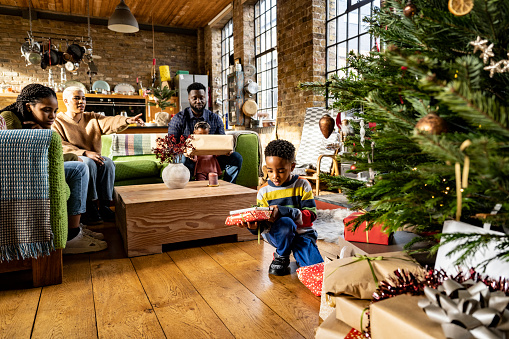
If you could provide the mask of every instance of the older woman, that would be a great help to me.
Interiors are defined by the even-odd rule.
[[[69,231],[67,243],[63,253],[82,253],[98,251],[108,248],[106,242],[102,241],[103,235],[84,228],[80,221],[81,214],[86,211],[86,201],[89,176],[88,167],[83,163],[79,161],[70,161],[79,159],[73,154],[64,154],[64,161],[65,178],[71,192],[70,196],[67,203]],[[0,111],[1,116],[5,119],[7,129],[50,129],[55,120],[58,104],[55,92],[51,88],[38,84],[31,84],[23,88],[18,96],[16,102],[6,107]]]

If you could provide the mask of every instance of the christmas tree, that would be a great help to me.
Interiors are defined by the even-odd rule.
[[[355,124],[355,135],[347,138],[349,153],[341,155],[341,159],[355,162],[355,172],[370,170],[377,175],[367,182],[343,177],[321,176],[331,188],[341,188],[347,195],[354,209],[366,209],[367,213],[357,219],[357,226],[364,220],[371,226],[376,222],[382,222],[387,232],[410,228],[424,237],[430,236],[439,237],[445,220],[455,219],[474,225],[492,224],[492,229],[504,231],[506,235],[451,234],[442,236],[442,240],[468,239],[467,243],[457,249],[463,260],[491,241],[495,241],[499,251],[498,258],[509,262],[509,213],[509,0],[414,0],[407,3],[397,0],[386,0],[372,17],[363,19],[370,23],[370,33],[380,41],[381,51],[372,51],[368,57],[350,54],[346,77],[334,76],[325,83],[302,83],[301,88],[325,92],[326,87],[333,102],[332,107],[340,111],[357,110],[356,115],[364,121],[376,123],[376,127],[361,130]],[[495,209],[499,210],[497,214],[490,214]]]

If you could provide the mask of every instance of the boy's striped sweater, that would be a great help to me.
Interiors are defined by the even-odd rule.
[[[302,233],[306,232],[312,229],[312,223],[316,218],[316,207],[310,183],[305,179],[299,177],[298,175],[295,175],[286,182],[280,186],[275,186],[270,180],[259,189],[257,197],[257,206],[266,207],[274,205],[278,205],[280,217],[290,217],[295,222],[298,227],[297,232]]]

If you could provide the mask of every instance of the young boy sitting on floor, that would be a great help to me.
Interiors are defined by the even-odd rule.
[[[290,273],[290,255],[292,251],[298,266],[306,266],[324,262],[316,244],[317,234],[311,224],[316,218],[316,207],[310,183],[306,180],[290,174],[295,167],[295,147],[288,141],[279,139],[270,142],[265,149],[265,158],[269,181],[259,189],[257,197],[257,205],[263,207],[272,207],[273,211],[268,223],[260,222],[251,223],[247,222],[237,225],[241,227],[246,227],[255,235],[259,226],[265,240],[270,244],[275,247],[274,258],[269,268],[269,274],[278,275],[286,275]]]

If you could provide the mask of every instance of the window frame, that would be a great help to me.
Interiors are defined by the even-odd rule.
[[[233,17],[221,28],[221,58],[220,56],[221,64],[221,113],[224,117],[228,111],[228,90],[227,77],[229,73],[229,62],[230,56],[234,54],[233,31]],[[223,49],[227,43],[228,45],[228,49]]]
[[[257,101],[259,108],[255,118],[271,119],[276,119],[277,115],[278,87],[277,41],[277,0],[258,0],[255,5],[254,25],[255,31],[254,39],[256,74],[256,80],[259,86],[259,91],[256,96]],[[261,22],[265,19],[264,23]]]
[[[326,5],[325,35],[326,39],[325,52],[325,68],[326,80],[333,74],[348,74],[348,68],[345,73],[340,69],[348,66],[346,59],[349,53],[353,49],[349,47],[351,41],[356,40],[355,46],[356,46],[355,52],[359,54],[361,50],[361,37],[368,35],[370,39],[369,50],[373,48],[376,39],[366,31],[362,32],[362,19],[367,15],[363,15],[361,9],[365,6],[370,6],[370,15],[372,15],[374,7],[380,7],[380,0],[346,0],[346,8],[342,13],[338,13],[338,1],[334,0],[335,4],[335,14],[330,16],[329,15],[330,8],[329,8],[331,0],[327,0]],[[349,31],[350,27],[350,14],[357,10],[357,34],[351,35]],[[340,28],[339,19],[344,17],[347,19],[345,24],[346,30],[343,35],[344,39],[339,40],[339,30]],[[345,60],[344,66],[339,64],[340,57],[338,49],[344,43],[346,54],[344,54]],[[330,43],[329,33],[330,29],[329,26],[333,21],[335,24],[335,39],[333,43]],[[335,67],[331,69],[329,63],[330,51],[335,49],[334,58]]]

